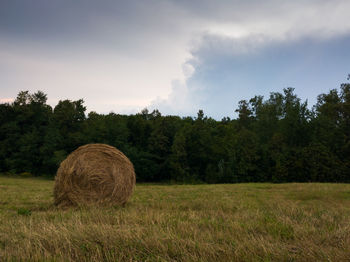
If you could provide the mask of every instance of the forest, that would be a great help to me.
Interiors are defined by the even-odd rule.
[[[13,102],[0,104],[0,172],[8,175],[25,173],[37,176],[54,176],[59,164],[71,152],[81,145],[89,143],[105,143],[116,147],[126,154],[134,164],[138,182],[211,183],[270,182],[350,182],[350,83],[342,83],[338,89],[332,89],[327,93],[318,95],[316,105],[310,106],[296,95],[293,88],[286,88],[281,92],[272,92],[268,98],[256,96],[248,100],[240,101],[237,109],[231,111],[236,118],[225,117],[220,121],[207,117],[201,109],[195,117],[164,116],[157,110],[150,111],[145,109],[135,115],[87,113],[83,100],[61,100],[54,108],[47,104],[47,94],[40,91],[32,94],[27,91],[21,91]]]

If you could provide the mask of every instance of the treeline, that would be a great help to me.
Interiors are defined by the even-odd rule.
[[[31,94],[27,91],[20,92],[14,102],[0,104],[0,172],[14,174],[29,172],[35,175],[54,175],[61,161],[72,151],[81,145],[89,143],[105,143],[116,147],[125,153],[134,164],[138,181],[158,182],[169,181],[184,183],[195,182],[218,183],[253,182],[305,182],[309,181],[332,182],[350,182],[350,83],[341,84],[340,90],[334,89],[328,93],[319,95],[317,102],[311,109],[295,95],[292,88],[284,89],[283,93],[271,93],[269,98],[265,100],[262,96],[256,96],[248,101],[243,100],[239,103],[237,120],[226,117],[219,121],[206,117],[201,109],[196,117],[162,116],[158,109],[150,112],[146,109],[136,115],[121,115],[113,113],[104,115],[91,112],[87,115],[83,100],[72,101],[68,100],[61,101],[53,108],[47,104],[47,95],[42,92]]]

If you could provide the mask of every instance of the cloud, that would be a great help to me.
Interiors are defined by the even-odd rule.
[[[335,88],[348,68],[345,57],[350,57],[346,47],[349,42],[350,25],[347,21],[347,12],[350,8],[350,2],[340,0],[334,1],[293,1],[285,2],[271,0],[262,2],[222,1],[213,3],[212,1],[200,1],[201,8],[198,8],[199,2],[180,1],[183,7],[195,14],[197,19],[202,19],[202,33],[198,35],[195,44],[191,50],[192,59],[185,62],[193,66],[193,71],[179,89],[175,84],[167,99],[153,101],[150,108],[159,108],[167,113],[174,114],[186,111],[185,115],[194,115],[199,108],[203,109],[216,118],[231,115],[240,99],[248,99],[255,95],[267,95],[271,91],[276,91],[288,86],[303,87],[298,93],[314,102],[316,97],[321,91],[326,92],[328,88]],[[187,101],[187,107],[179,106],[176,99],[181,94],[182,101]],[[333,63],[334,70],[329,69],[329,63]],[[339,68],[343,63],[343,69]]]
[[[73,99],[84,98],[89,110],[95,110],[99,112],[108,112],[112,110],[118,112],[132,112],[140,110],[156,97],[166,97],[170,91],[172,79],[185,80],[181,65],[189,58],[189,53],[186,47],[189,33],[185,27],[175,21],[179,11],[168,4],[160,4],[154,8],[143,3],[131,2],[127,4],[111,4],[111,2],[101,6],[94,1],[77,1],[80,5],[63,3],[59,4],[54,0],[52,5],[46,2],[42,5],[29,5],[23,4],[20,11],[26,19],[26,24],[22,19],[16,20],[14,4],[7,9],[9,13],[0,18],[0,27],[7,29],[0,36],[0,74],[2,81],[2,94],[9,96],[15,96],[20,90],[27,89],[33,92],[39,89],[48,93],[49,101],[55,102],[59,99],[69,98]],[[173,19],[166,19],[166,14],[161,12],[163,7]],[[42,18],[38,13],[40,9],[44,9]],[[28,11],[23,10],[28,7]],[[44,24],[41,19],[45,20]]]
[[[185,82],[181,88],[174,87],[168,99],[154,101],[151,108],[159,108],[167,114],[176,114],[180,111],[184,115],[195,115],[198,109],[204,109],[206,114],[217,119],[227,116],[235,116],[234,112],[240,100],[244,99],[248,100],[256,95],[261,95],[268,97],[269,93],[277,91],[282,92],[282,89],[290,86],[296,88],[296,92],[303,100],[308,99],[311,105],[316,104],[316,96],[333,88],[337,88],[349,71],[350,51],[347,47],[350,43],[350,35],[320,41],[312,38],[301,38],[290,42],[280,41],[262,37],[261,35],[238,39],[211,35],[206,35],[201,47],[192,52],[193,60],[188,62],[194,67],[194,72]],[[186,102],[187,108],[177,103],[179,97]]]
[[[7,48],[7,52],[0,52],[1,61],[0,62],[2,85],[7,87],[4,94],[14,96],[21,90],[28,90],[32,91],[41,90],[49,94],[49,97],[77,99],[84,98],[91,111],[98,107],[100,111],[105,112],[112,110],[118,111],[135,108],[141,109],[157,96],[167,94],[166,88],[169,84],[169,79],[182,78],[181,68],[176,68],[182,63],[175,58],[168,60],[166,56],[159,54],[149,58],[144,58],[140,60],[116,55],[112,56],[101,52],[98,56],[88,54],[67,59],[66,57],[61,58],[59,54],[51,53],[43,51],[39,54],[21,49],[21,52]],[[177,55],[175,49],[172,55]],[[177,56],[181,60],[181,53]]]
[[[262,34],[277,37],[275,38],[304,36],[312,34],[320,36],[327,36],[342,34],[349,32],[350,25],[347,21],[347,14],[350,7],[350,2],[346,0],[336,0],[332,1],[326,0],[319,0],[281,1],[277,0],[255,1],[241,1],[237,0],[231,1],[213,1],[209,0],[185,1],[177,1],[179,4],[197,18],[202,19],[204,28],[211,34],[218,34],[233,37],[242,37],[253,34]]]
[[[346,0],[319,0],[281,1],[277,0],[255,1],[217,1],[203,0],[185,1],[181,0],[121,1],[66,0],[58,1],[39,0],[35,1],[5,0],[0,3],[0,62],[1,94],[6,97],[15,97],[20,90],[42,90],[48,94],[50,103],[55,103],[60,99],[74,99],[85,98],[88,109],[103,113],[111,111],[129,113],[138,111],[146,106],[164,108],[164,113],[183,114],[194,114],[200,108],[227,114],[228,110],[223,104],[223,98],[231,96],[220,93],[217,85],[233,86],[238,83],[229,75],[236,75],[233,68],[250,81],[251,75],[239,67],[232,67],[232,61],[241,61],[243,68],[247,58],[253,63],[270,47],[286,46],[285,51],[294,49],[289,43],[297,43],[315,39],[320,43],[347,36],[350,29],[350,25],[347,20],[350,2]],[[257,91],[255,85],[250,84],[251,92]],[[240,97],[244,95],[236,91],[235,96]]]

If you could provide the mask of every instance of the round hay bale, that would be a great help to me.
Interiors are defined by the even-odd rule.
[[[58,206],[75,206],[96,204],[107,205],[124,205],[128,200],[132,194],[135,184],[136,178],[133,165],[129,159],[121,152],[115,148],[111,146],[103,144],[88,144],[78,148],[69,155],[60,165],[55,178],[54,195],[54,203]]]

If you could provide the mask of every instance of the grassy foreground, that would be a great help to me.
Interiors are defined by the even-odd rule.
[[[53,181],[37,179],[10,178],[0,177],[0,261],[350,261],[350,184],[241,184],[219,185],[137,185],[134,195],[125,208],[121,207],[59,210],[52,206],[53,198]]]

